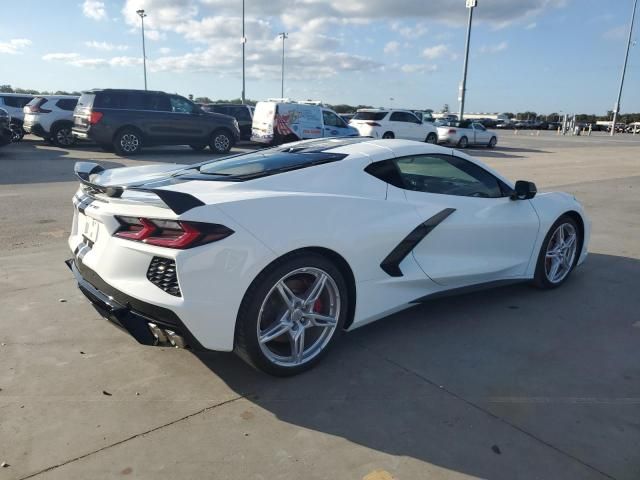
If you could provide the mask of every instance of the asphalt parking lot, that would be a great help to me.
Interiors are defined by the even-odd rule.
[[[427,303],[348,334],[315,370],[291,379],[276,379],[252,370],[232,354],[192,355],[189,351],[144,347],[100,319],[77,289],[63,261],[70,256],[66,244],[72,213],[71,198],[77,186],[72,174],[74,161],[93,158],[108,168],[158,162],[192,163],[212,156],[177,147],[152,149],[130,160],[90,147],[66,150],[48,146],[33,137],[0,150],[0,320],[0,463],[0,479],[172,478],[402,480],[476,478],[505,479],[640,479],[640,135],[574,137],[504,133],[496,150],[468,150],[511,178],[535,181],[540,190],[562,189],[579,197],[594,223],[588,260],[561,289],[542,292],[523,284]]]

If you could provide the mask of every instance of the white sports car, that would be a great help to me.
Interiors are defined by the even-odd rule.
[[[74,170],[82,183],[73,200],[76,208],[69,243],[74,257],[67,262],[84,293],[102,315],[127,331],[142,344],[186,347],[196,350],[235,351],[251,365],[275,375],[289,375],[308,369],[320,359],[342,331],[356,328],[436,296],[509,282],[530,281],[542,288],[557,288],[586,257],[590,224],[575,197],[564,193],[537,194],[533,182],[511,182],[477,160],[455,150],[415,141],[344,138],[305,141],[189,166],[156,165],[106,170],[94,163],[78,162]]]

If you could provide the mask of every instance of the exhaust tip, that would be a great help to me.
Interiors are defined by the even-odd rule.
[[[154,323],[148,322],[148,327],[154,338],[154,346],[172,346],[176,348],[186,348],[186,343],[183,337],[179,335],[173,330],[163,329]]]

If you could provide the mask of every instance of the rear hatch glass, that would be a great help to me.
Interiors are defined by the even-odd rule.
[[[79,99],[76,106],[74,110],[74,126],[79,127],[88,127],[89,123],[89,119],[93,106],[95,98],[95,94],[91,93],[83,93]]]
[[[357,112],[352,120],[371,121],[379,121],[384,119],[389,112],[374,112],[364,111],[362,112]]]

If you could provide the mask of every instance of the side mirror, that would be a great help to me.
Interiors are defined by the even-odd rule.
[[[515,184],[515,188],[510,197],[513,200],[525,200],[529,199],[534,198],[537,193],[536,185],[532,182],[522,180],[518,180]]]

